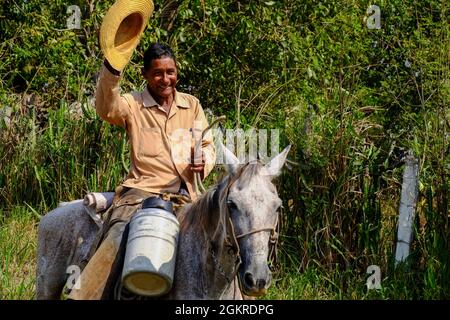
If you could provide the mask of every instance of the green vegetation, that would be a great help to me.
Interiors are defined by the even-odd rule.
[[[227,128],[277,128],[281,130],[282,145],[293,144],[289,158],[296,163],[278,181],[278,189],[284,203],[280,256],[281,264],[267,298],[280,299],[442,299],[450,297],[449,163],[450,87],[450,4],[443,0],[414,1],[382,0],[377,3],[381,10],[381,29],[368,29],[364,18],[371,1],[292,0],[268,1],[201,0],[179,1],[178,15],[168,28],[162,1],[155,1],[156,9],[140,46],[126,70],[121,91],[140,89],[144,83],[139,72],[144,49],[153,41],[168,42],[178,54],[181,75],[179,89],[199,96],[203,106],[215,115],[227,115]],[[124,131],[100,121],[93,108],[96,75],[103,60],[96,37],[104,14],[113,1],[16,1],[0,3],[0,243],[0,299],[31,299],[33,294],[37,213],[44,214],[59,202],[80,198],[88,191],[111,191],[125,177],[128,158]],[[419,193],[411,254],[407,263],[396,270],[393,265],[404,156],[409,149],[419,158]],[[82,30],[65,30],[68,5],[78,5],[82,12]],[[365,285],[368,265],[381,266],[382,290],[368,290]]]
[[[0,216],[2,219],[0,225],[0,299],[33,299],[35,294],[34,290],[36,263],[36,244],[37,222],[36,218],[31,211],[24,207],[16,206],[10,213],[0,208]]]

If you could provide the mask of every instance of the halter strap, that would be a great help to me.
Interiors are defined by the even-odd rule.
[[[236,240],[237,238],[238,240],[249,235],[260,232],[265,231],[271,231],[271,233],[276,232],[274,227],[268,227],[266,228],[262,228],[253,230],[243,234],[236,236]]]

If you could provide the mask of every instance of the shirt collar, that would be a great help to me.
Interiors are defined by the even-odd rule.
[[[150,107],[159,106],[159,105],[155,100],[148,90],[148,88],[144,88],[146,89],[142,92],[143,103],[144,107]],[[176,90],[175,91],[175,97],[174,102],[176,106],[183,108],[190,108],[190,105],[186,99]]]

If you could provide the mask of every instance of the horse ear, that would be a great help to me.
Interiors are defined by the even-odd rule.
[[[291,145],[288,145],[283,151],[272,159],[269,163],[264,166],[264,170],[262,172],[263,175],[267,175],[272,177],[270,178],[275,178],[281,174],[281,170],[284,165],[285,164],[288,152],[290,151]]]
[[[224,146],[222,142],[220,144],[222,150],[224,163],[225,168],[228,173],[232,175],[236,173],[239,166],[239,160],[229,149]]]

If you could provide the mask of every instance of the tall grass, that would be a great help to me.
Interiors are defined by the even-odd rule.
[[[33,212],[25,207],[18,206],[8,212],[4,209],[0,208],[0,300],[11,299],[33,299],[35,295],[36,250],[37,225],[38,220]]]
[[[112,191],[120,182],[127,172],[128,166],[127,146],[124,131],[109,125],[99,119],[92,107],[86,101],[83,105],[75,104],[69,106],[66,102],[62,101],[59,108],[45,112],[37,108],[31,108],[28,112],[18,111],[12,115],[9,128],[0,132],[1,139],[5,142],[0,145],[0,153],[6,161],[0,162],[0,202],[9,206],[19,203],[27,203],[44,211],[55,206],[60,201],[65,201],[80,198],[88,191]]]
[[[384,150],[373,137],[387,138],[376,128],[375,120],[360,115],[356,112],[346,114],[338,120],[329,115],[312,114],[309,118],[309,131],[304,131],[302,126],[293,126],[286,134],[300,137],[291,157],[299,159],[300,167],[294,167],[289,174],[282,175],[278,182],[280,195],[284,202],[283,222],[280,252],[282,258],[281,269],[275,274],[274,283],[266,298],[277,299],[440,299],[449,297],[449,257],[446,218],[439,210],[438,186],[433,178],[435,169],[426,162],[423,163],[415,233],[410,259],[404,267],[395,270],[393,264],[402,166],[390,164],[397,159]],[[4,142],[0,147],[3,159],[9,159],[0,163],[1,189],[0,225],[1,299],[29,299],[34,297],[34,284],[36,237],[36,217],[55,207],[58,201],[80,198],[89,190],[113,190],[125,174],[127,152],[122,131],[106,124],[98,118],[87,103],[79,113],[73,112],[67,103],[61,103],[60,108],[46,112],[45,119],[33,109],[28,113],[16,113],[11,119],[10,127],[0,133]],[[367,290],[365,283],[367,278],[366,268],[373,264],[380,266],[382,275],[382,290]],[[431,144],[426,154],[432,154],[441,150],[442,144]],[[422,133],[434,141],[432,131]],[[321,139],[320,146],[312,143]],[[438,170],[442,164],[436,163]]]
[[[419,268],[404,264],[396,268],[390,267],[386,270],[381,269],[381,289],[368,289],[367,284],[370,275],[353,268],[346,268],[338,264],[331,270],[317,261],[314,261],[304,268],[299,267],[301,257],[294,251],[286,252],[282,256],[281,268],[274,275],[273,283],[264,299],[299,300],[406,300],[435,299],[450,299],[450,294],[445,271],[436,269],[440,265],[438,261],[430,262],[427,268],[432,269],[425,272]]]
[[[429,270],[424,273],[402,266],[396,270],[382,271],[381,278],[381,290],[367,290],[366,282],[369,275],[353,269],[342,269],[338,266],[333,272],[316,262],[311,263],[304,269],[300,268],[300,256],[294,252],[284,244],[281,256],[281,268],[274,275],[273,283],[268,292],[262,299],[289,300],[339,300],[348,299],[352,300],[381,299],[450,299],[450,293],[438,278],[442,271],[437,263],[429,264]],[[21,206],[16,206],[10,211],[0,209],[0,300],[9,299],[23,300],[34,299],[35,295],[36,247],[38,218],[32,208]]]

